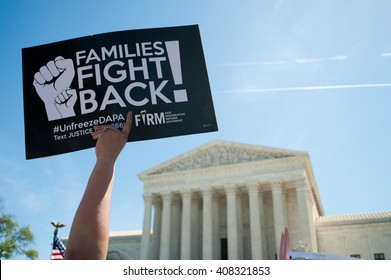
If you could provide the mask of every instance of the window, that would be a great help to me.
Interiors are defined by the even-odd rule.
[[[385,256],[384,253],[375,253],[374,256],[374,260],[385,260]]]
[[[350,257],[354,258],[361,259],[361,255],[359,254],[351,254]]]

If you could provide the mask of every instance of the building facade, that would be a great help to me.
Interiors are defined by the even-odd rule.
[[[371,259],[382,258],[391,259],[391,212],[360,215],[349,215],[333,217],[325,216],[308,153],[296,151],[222,141],[213,141],[206,144],[141,173],[138,177],[144,182],[144,221],[139,249],[141,259],[234,259],[275,259],[278,251],[281,233],[285,226],[289,226],[292,249]]]

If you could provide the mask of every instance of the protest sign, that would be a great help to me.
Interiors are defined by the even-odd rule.
[[[124,124],[127,112],[131,111],[133,116],[133,126],[128,141],[136,141],[216,131],[217,125],[202,46],[198,25],[188,26],[122,31],[95,35],[68,40],[22,49],[24,106],[26,158],[30,159],[75,151],[96,146],[91,135],[94,125],[111,124],[121,129]]]

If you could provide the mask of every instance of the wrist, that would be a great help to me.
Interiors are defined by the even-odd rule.
[[[97,156],[96,160],[96,164],[104,165],[108,167],[114,167],[116,162],[116,158],[111,157],[107,156]]]

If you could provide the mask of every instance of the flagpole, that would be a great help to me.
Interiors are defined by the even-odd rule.
[[[62,228],[66,226],[65,224],[62,224],[58,222],[51,222],[51,224],[55,227],[54,231],[52,248],[51,255],[51,260],[60,260],[64,259],[65,247],[62,243],[60,239],[57,237],[59,228]]]

